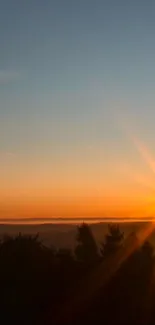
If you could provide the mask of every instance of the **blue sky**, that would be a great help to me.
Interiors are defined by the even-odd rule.
[[[122,124],[125,119],[131,134],[133,132],[153,150],[155,143],[154,125],[155,115],[155,43],[154,39],[155,29],[155,1],[91,0],[34,0],[20,1],[1,0],[0,5],[0,140],[1,173],[3,184],[7,182],[7,188],[12,188],[12,183],[21,178],[18,170],[23,170],[27,173],[32,167],[32,173],[37,163],[42,166],[42,173],[48,170],[54,174],[68,173],[68,165],[77,167],[73,170],[80,176],[81,165],[85,171],[88,164],[92,167],[90,174],[95,173],[99,160],[103,165],[101,179],[112,173],[111,168],[115,169],[115,165],[111,166],[115,159],[118,165],[123,159],[129,163],[138,165],[141,160],[128,136],[127,128]],[[2,193],[5,188],[1,185]],[[12,179],[8,178],[8,172]]]

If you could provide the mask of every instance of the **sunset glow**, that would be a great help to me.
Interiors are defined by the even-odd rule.
[[[155,213],[155,198],[154,194],[155,186],[153,181],[154,173],[153,167],[155,163],[147,148],[143,146],[136,140],[137,151],[141,154],[141,158],[142,164],[146,162],[148,169],[148,174],[144,174],[141,165],[134,170],[134,167],[130,168],[130,164],[124,164],[120,161],[116,161],[113,165],[111,161],[106,162],[106,156],[100,158],[100,161],[94,160],[93,164],[87,166],[85,162],[84,166],[74,160],[69,166],[55,166],[53,174],[48,165],[48,169],[43,165],[37,169],[34,164],[28,168],[25,164],[25,169],[20,173],[16,166],[16,158],[9,156],[8,162],[7,171],[12,172],[12,178],[11,182],[9,176],[4,178],[5,173],[3,174],[4,182],[1,186],[1,218],[43,218],[62,217],[66,218],[81,217],[87,218],[91,217],[98,218],[110,217],[123,218],[138,218],[153,217]]]
[[[80,1],[72,9],[68,2],[60,6],[49,1],[43,9],[41,1],[36,4],[27,3],[24,8],[18,3],[10,11],[4,3],[1,13],[0,28],[3,32],[0,36],[3,51],[0,55],[0,218],[20,218],[90,218],[146,218],[155,216],[155,149],[154,142],[155,98],[154,93],[155,73],[154,63],[155,47],[152,41],[152,33],[149,14],[145,21],[134,3],[128,3],[127,7],[112,5],[104,2],[97,5],[93,2],[88,11],[87,5]],[[128,24],[128,18],[131,14],[132,24]]]

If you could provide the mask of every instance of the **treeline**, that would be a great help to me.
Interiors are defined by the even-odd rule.
[[[19,235],[15,237],[5,236],[0,243],[0,324],[38,324],[68,325],[75,324],[79,325],[106,324],[147,324],[151,325],[155,324],[155,263],[154,248],[148,241],[150,230],[153,227],[149,225],[138,234],[133,233],[126,239],[119,225],[113,224],[109,225],[107,233],[104,237],[102,242],[98,245],[94,238],[90,227],[86,224],[81,224],[77,229],[76,247],[74,252],[68,249],[57,249],[53,247],[47,247],[43,245],[38,236]]]

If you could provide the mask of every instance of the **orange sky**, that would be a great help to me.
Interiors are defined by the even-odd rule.
[[[14,10],[9,10],[8,1],[2,1],[0,13],[0,44],[2,48],[0,52],[0,212],[0,218],[61,217],[109,217],[114,216],[127,218],[135,216],[143,217],[155,214],[155,75],[155,59],[154,24],[155,1],[151,1],[149,6],[146,0],[144,6],[135,5],[134,1],[124,1],[125,5],[120,6],[114,1],[85,1],[60,1],[44,1],[48,3],[43,7],[43,1],[24,1],[16,1],[12,1]]]
[[[144,217],[154,216],[155,212],[155,160],[148,145],[144,144],[126,127],[127,138],[130,144],[122,153],[119,148],[110,148],[106,146],[82,147],[75,147],[73,152],[62,156],[58,156],[54,160],[50,153],[45,155],[33,154],[30,156],[23,155],[19,153],[6,153],[1,160],[0,208],[0,218],[28,218],[77,217],[122,217],[126,218],[135,217]]]
[[[102,164],[99,162],[92,166],[87,166],[72,164],[70,168],[66,166],[55,166],[54,172],[49,173],[49,168],[45,169],[45,165],[41,165],[39,169],[32,165],[30,169],[26,167],[23,172],[23,164],[21,170],[15,168],[8,170],[7,178],[4,174],[4,182],[1,183],[0,190],[0,216],[7,218],[19,218],[66,217],[108,217],[112,216],[121,217],[139,217],[152,216],[155,212],[154,185],[150,170],[147,174],[137,168],[133,169],[130,165],[117,162],[116,160],[114,165],[110,160]]]

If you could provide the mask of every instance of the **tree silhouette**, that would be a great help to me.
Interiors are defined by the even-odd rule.
[[[152,246],[149,241],[146,240],[142,246],[141,249],[142,255],[144,259],[144,255],[147,259],[152,261],[154,257],[154,250]]]
[[[87,263],[96,261],[98,258],[98,250],[97,245],[93,236],[92,232],[90,228],[87,224],[84,223],[78,227],[78,229],[77,238],[76,238],[78,243],[75,249],[75,254],[78,260]]]
[[[108,232],[105,236],[103,243],[101,243],[101,254],[104,258],[111,255],[112,254],[116,253],[116,252],[121,246],[123,242],[124,238],[124,234],[123,231],[122,233],[118,224],[109,224],[108,227]]]
[[[62,248],[58,249],[58,250],[56,254],[56,257],[60,260],[61,264],[65,264],[72,265],[74,261],[73,255],[71,251],[72,250],[70,250],[66,248]]]
[[[2,310],[4,314],[7,307],[10,313],[8,316],[13,320],[22,319],[24,314],[25,322],[29,322],[29,318],[33,318],[36,314],[36,309],[40,304],[40,310],[44,302],[45,294],[45,285],[42,280],[45,274],[46,264],[44,258],[44,251],[43,246],[40,241],[38,235],[34,236],[22,235],[20,234],[14,237],[5,236],[1,245],[0,250],[0,258],[1,266],[0,275],[3,279],[3,287],[1,283],[1,288],[3,288],[3,292]],[[7,317],[7,312],[5,316]]]
[[[151,325],[155,324],[155,260],[153,247],[148,240],[142,243],[139,233],[132,233],[124,239],[124,235],[117,224],[110,224],[108,227],[108,232],[105,236],[101,249],[102,259],[100,258],[97,245],[94,238],[90,227],[86,224],[83,224],[77,228],[77,244],[75,250],[76,260],[72,251],[66,248],[56,249],[53,247],[45,247],[41,242],[38,236],[30,236],[20,234],[14,237],[6,236],[0,241],[0,282],[1,286],[0,305],[0,323],[25,324],[49,324],[60,325],[83,324],[88,325],[99,324],[117,325],[115,324]]]

